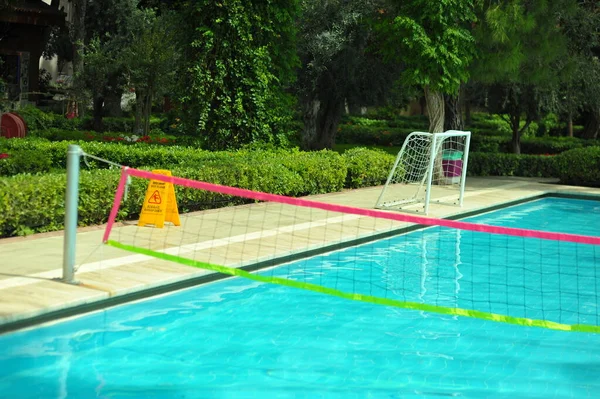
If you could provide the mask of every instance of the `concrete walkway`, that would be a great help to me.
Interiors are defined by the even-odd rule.
[[[63,236],[61,232],[0,240],[0,332],[18,328],[141,297],[202,282],[210,272],[117,249],[101,244],[104,226],[79,229],[77,240],[77,285],[66,284],[57,279],[61,277]],[[263,262],[304,251],[376,234],[396,230],[408,224],[351,215],[334,214],[316,210],[269,203],[200,212],[182,216],[182,228],[168,227],[164,229],[138,228],[133,222],[116,226],[111,237],[120,242],[212,263],[238,267]],[[429,216],[443,218],[450,217],[469,212],[475,212],[509,203],[550,193],[600,196],[600,189],[556,185],[554,180],[517,178],[468,178],[463,208],[431,204]],[[312,200],[372,209],[381,191],[381,186],[309,197]],[[444,198],[449,193],[437,187],[433,194],[434,199]]]

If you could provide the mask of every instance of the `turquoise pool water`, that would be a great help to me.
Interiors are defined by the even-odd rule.
[[[432,398],[456,397],[477,398],[600,398],[600,335],[569,333],[446,316],[354,302],[304,291],[238,279],[232,279],[80,317],[69,321],[0,336],[0,397],[13,398]],[[519,312],[501,299],[515,292],[508,290],[499,296],[477,288],[486,281],[467,286],[478,278],[477,259],[489,258],[495,247],[509,253],[511,243],[503,238],[490,242],[473,242],[462,235],[457,243],[456,232],[430,231],[411,233],[409,239],[393,238],[305,260],[274,269],[273,273],[284,275],[319,264],[356,275],[367,271],[361,264],[376,263],[387,256],[398,256],[398,248],[414,241],[428,244],[416,250],[429,262],[447,255],[454,259],[459,251],[458,276],[430,271],[426,276],[408,273],[400,279],[386,271],[363,281],[381,280],[377,287],[395,288],[394,294],[404,298],[466,306],[484,298],[484,305]],[[471,218],[475,222],[594,235],[599,235],[600,203],[580,200],[544,199]],[[562,288],[568,291],[577,283],[584,294],[596,283],[594,250],[577,248],[579,259],[589,259],[582,282],[566,272]],[[578,318],[596,318],[598,304],[588,292]],[[572,247],[560,245],[561,267],[569,272]],[[527,282],[537,278],[512,266],[509,279]],[[537,295],[545,304],[557,295]],[[495,275],[495,268],[487,276],[502,279],[507,273]],[[530,251],[532,261],[539,258],[537,251]],[[527,263],[521,270],[538,270]],[[327,279],[317,272],[313,279]],[[540,244],[539,251],[553,250]],[[405,282],[402,293],[398,280]],[[532,315],[539,311],[532,305]]]

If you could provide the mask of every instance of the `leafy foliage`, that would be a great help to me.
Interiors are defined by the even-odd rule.
[[[480,82],[489,85],[487,106],[492,112],[506,115],[506,120],[510,124],[513,136],[513,149],[515,153],[520,153],[520,139],[527,127],[545,112],[554,111],[556,107],[555,90],[559,81],[567,71],[567,42],[560,23],[561,18],[573,12],[575,5],[574,0],[567,0],[562,2],[542,0],[527,1],[521,0],[504,0],[496,2],[482,2],[483,6],[479,10],[482,19],[473,31],[477,41],[478,56],[473,66],[473,77]],[[525,125],[521,125],[522,114],[526,119]]]
[[[294,19],[297,7],[297,0],[257,1],[227,0],[218,2],[201,0],[182,8],[181,12],[186,60],[183,83],[185,95],[181,98],[186,116],[187,129],[201,137],[204,147],[214,149],[235,148],[255,141],[278,142],[285,141],[283,133],[273,128],[281,123],[281,110],[274,106],[283,95],[282,90],[291,77],[296,58],[293,52],[295,30]]]
[[[346,160],[348,171],[346,178],[346,187],[351,188],[356,188],[368,186],[372,186],[384,184],[395,160],[394,156],[379,150],[371,150],[361,147],[357,147],[352,149],[345,151],[343,155]]]
[[[129,157],[131,164],[152,165],[151,169],[167,166],[178,176],[221,184],[292,196],[325,193],[341,190],[346,184],[354,188],[378,183],[388,172],[393,156],[364,149],[356,150],[343,155],[328,151],[307,153],[295,150],[243,150],[228,152],[214,152],[169,148],[146,148],[144,152],[134,147],[88,143],[84,151],[105,156],[109,155],[104,149],[110,149],[113,160]],[[64,219],[64,192],[66,185],[66,173],[48,173],[37,175],[26,174],[0,179],[0,211],[4,216],[0,221],[0,237],[62,229]],[[116,191],[120,171],[111,169],[82,170],[80,181],[80,205],[79,222],[80,226],[105,223],[112,205],[112,198],[104,194]],[[205,191],[176,187],[176,193],[180,210],[186,212],[228,205],[220,196]],[[139,214],[148,181],[135,178],[119,214],[119,219],[132,219]],[[65,153],[68,143],[51,143],[54,149],[46,148],[46,153]],[[181,158],[196,153],[197,158]],[[179,164],[172,161],[179,158]],[[352,170],[348,176],[348,167]],[[366,171],[359,170],[364,166]]]
[[[461,83],[469,78],[469,65],[475,54],[474,40],[469,28],[476,19],[472,0],[442,0],[438,1],[418,0],[410,1],[391,1],[394,7],[388,10],[382,10],[382,17],[378,26],[384,44],[383,51],[387,59],[400,59],[404,66],[401,76],[406,85],[428,86],[433,91],[451,94],[457,93]]]
[[[374,50],[378,45],[374,38],[370,21],[382,4],[381,0],[367,0],[331,1],[309,0],[302,3],[298,49],[302,63],[298,76],[297,92],[301,103],[304,122],[302,137],[302,145],[304,149],[314,149],[331,148],[335,143],[336,130],[346,103],[350,106],[383,103],[394,79],[394,66],[384,65],[378,53]]]
[[[570,120],[580,115],[587,116],[587,125],[583,134],[585,138],[596,138],[600,133],[600,62],[598,58],[600,54],[600,6],[599,2],[580,0],[576,12],[563,18],[562,23],[568,42],[569,61],[572,67],[565,79],[561,83],[560,92],[561,96],[558,109]]]
[[[468,176],[511,176],[534,177],[558,177],[558,171],[557,156],[533,155],[522,155],[502,153],[481,153],[473,152],[469,154]]]
[[[583,186],[600,187],[600,146],[576,149],[565,152],[558,157],[559,171],[560,183],[578,185]]]
[[[85,66],[79,75],[87,90],[87,95],[92,98],[94,110],[94,126],[96,130],[103,130],[102,121],[106,108],[110,108],[108,103],[113,103],[113,107],[120,109],[121,96],[126,80],[123,55],[130,50],[130,44],[137,34],[136,30],[139,13],[137,9],[138,0],[117,0],[95,1],[87,0],[85,11],[85,30],[83,60]]]
[[[172,15],[168,13],[157,16],[153,10],[143,10],[136,13],[134,35],[123,54],[122,59],[127,75],[128,83],[134,87],[136,92],[136,132],[148,134],[150,127],[150,118],[152,101],[155,97],[165,94],[174,87],[174,82],[178,60],[178,53],[175,42],[174,25]],[[143,118],[143,128],[139,128]]]
[[[469,27],[475,20],[473,0],[441,0],[437,1],[419,0],[402,1],[391,1],[393,7],[388,10],[381,10],[382,17],[377,25],[383,45],[383,52],[387,58],[401,62],[404,67],[400,76],[405,85],[423,87],[427,103],[427,110],[430,122],[429,132],[442,132],[444,128],[445,113],[444,94],[456,95],[462,83],[466,82],[469,76],[469,66],[475,54],[474,40]]]

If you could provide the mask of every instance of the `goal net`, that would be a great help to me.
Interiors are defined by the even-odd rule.
[[[466,176],[470,137],[470,132],[448,131],[444,133],[435,133],[413,132],[406,139],[389,174],[388,178],[376,204],[377,209],[422,211],[427,215],[430,202],[462,206]]]
[[[568,331],[600,332],[599,298],[600,276],[596,266],[600,260],[600,237],[520,229],[353,207],[246,190],[128,168],[124,168],[104,236],[105,244],[138,255],[127,257],[157,270],[177,270],[183,273],[191,267],[206,276],[233,276],[300,289],[296,291],[280,291],[282,302],[289,295],[313,295],[317,293],[368,303],[408,309],[407,317],[436,317],[452,321],[467,318]],[[157,181],[172,186],[181,210],[193,203],[196,211],[181,215],[181,219],[158,228],[133,222],[116,226],[128,179],[132,179],[134,188]],[[131,190],[127,201],[134,201]]]

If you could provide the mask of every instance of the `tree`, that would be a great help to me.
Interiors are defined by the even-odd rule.
[[[563,19],[562,24],[568,43],[568,51],[572,66],[571,70],[561,88],[561,110],[567,119],[569,137],[573,135],[573,119],[583,113],[586,119],[583,137],[588,138],[597,138],[600,131],[600,63],[598,59],[600,55],[600,4],[594,1],[580,0],[576,12]]]
[[[136,115],[135,132],[141,131],[148,135],[152,101],[157,95],[164,94],[174,83],[178,55],[175,42],[174,27],[171,21],[171,14],[163,14],[159,17],[153,10],[139,10],[135,19],[137,25],[128,46],[123,53],[123,63],[126,69],[129,83],[135,87],[136,99]]]
[[[119,116],[121,111],[120,104],[125,82],[125,68],[122,62],[122,52],[128,47],[131,42],[136,21],[138,0],[87,0],[87,5],[85,19],[85,44],[87,45],[95,39],[95,59],[101,55],[108,57],[105,62],[111,64],[103,68],[98,64],[98,68],[108,73],[103,86],[95,85],[88,87],[92,92],[94,111],[94,128],[102,131],[102,118],[105,113],[114,116]],[[99,77],[94,70],[91,74],[87,74],[86,81],[90,82],[90,76]]]
[[[444,112],[444,131],[453,130],[463,131],[465,127],[465,122],[462,113],[464,93],[463,95],[464,90],[461,84],[457,94],[444,94],[444,103],[445,107]]]
[[[396,60],[402,63],[404,67],[400,78],[405,84],[422,86],[425,94],[430,124],[429,128],[430,132],[442,132],[444,128],[444,94],[457,95],[460,85],[469,79],[469,66],[475,54],[474,40],[469,28],[475,19],[473,0],[391,0],[392,7],[385,13],[390,16],[378,24],[378,29],[385,43],[384,52],[386,58]]]
[[[82,59],[85,69],[78,74],[78,79],[92,99],[93,109],[93,127],[97,132],[102,130],[103,107],[106,89],[110,85],[109,78],[115,74],[115,70],[118,66],[117,53],[113,52],[110,47],[100,41],[99,37],[95,37],[86,45]],[[79,96],[82,96],[81,91]]]
[[[488,85],[489,91],[487,100],[490,111],[504,115],[512,130],[512,145],[514,153],[520,154],[520,139],[531,123],[541,116],[542,112],[551,110],[556,103],[553,99],[565,65],[564,61],[567,57],[566,40],[559,22],[562,16],[573,11],[574,3],[570,0],[560,2],[543,0],[502,0],[486,3],[479,11],[481,15],[480,21],[474,30],[479,54],[473,66],[472,77],[478,81]],[[521,123],[524,114],[526,123]]]
[[[85,25],[87,6],[88,0],[71,0],[72,6],[72,20],[71,39],[74,46],[73,51],[73,88],[77,97],[80,97],[84,90],[84,80],[83,76],[84,70],[84,65],[83,60],[85,48]]]
[[[298,0],[274,0],[267,2],[256,0],[227,0],[216,2],[209,0],[200,0],[179,8],[182,47],[184,58],[181,83],[185,93],[181,98],[184,111],[186,129],[200,136],[204,147],[215,149],[234,148],[255,141],[276,141],[282,136],[275,126],[279,121],[279,110],[275,107],[293,73],[297,58],[295,54],[295,19],[298,4]]]
[[[300,100],[304,123],[302,135],[302,147],[307,150],[317,150],[325,148],[332,148],[335,143],[335,136],[346,102],[350,104],[378,102],[392,85],[393,76],[397,69],[393,66],[383,65],[382,58],[375,50],[378,45],[370,22],[377,14],[383,2],[376,0],[341,0],[333,1],[307,0],[302,3],[298,49],[302,65],[300,69],[296,90]]]

